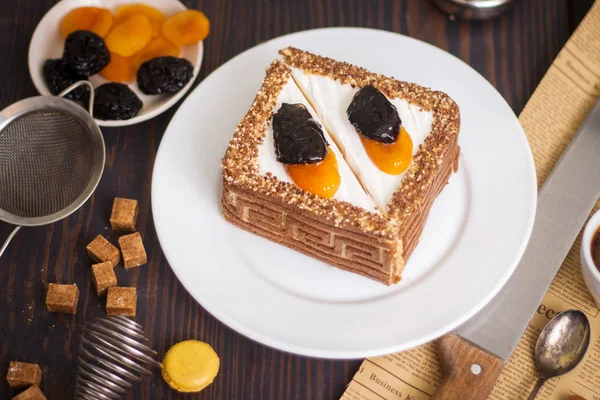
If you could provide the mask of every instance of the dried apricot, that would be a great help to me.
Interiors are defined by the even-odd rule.
[[[122,5],[117,8],[115,12],[115,20],[117,24],[124,21],[135,14],[141,14],[146,16],[149,20],[152,26],[152,37],[156,38],[161,35],[162,25],[165,19],[165,16],[162,12],[155,8],[141,3],[132,4]]]
[[[129,57],[142,50],[151,41],[152,35],[152,27],[150,21],[145,15],[135,14],[115,26],[108,35],[105,40],[108,48],[110,52],[124,57]]]
[[[391,175],[398,175],[405,171],[410,164],[412,159],[413,145],[412,138],[402,126],[396,142],[389,144],[384,143],[359,135],[365,150],[372,161],[381,171]]]
[[[145,62],[151,59],[164,56],[178,57],[180,53],[180,47],[161,37],[155,39],[141,51],[130,58],[131,65],[136,70]]]
[[[101,37],[105,37],[109,31],[113,23],[113,17],[111,11],[105,8],[91,7],[81,7],[72,10],[62,19],[60,27],[62,37],[65,38],[71,33],[78,30],[86,30],[91,31]]]
[[[332,198],[340,187],[341,179],[338,168],[337,158],[330,148],[326,155],[322,161],[312,164],[286,164],[285,168],[288,174],[295,184],[301,188],[313,194],[327,198]]]
[[[111,59],[109,64],[105,68],[100,71],[100,75],[109,80],[115,82],[128,82],[133,80],[134,74],[134,69],[129,59],[115,54],[111,54]]]
[[[203,12],[195,10],[186,10],[170,17],[163,23],[162,32],[164,37],[174,43],[180,45],[188,45],[196,43],[206,38],[209,33],[210,27],[210,22]]]

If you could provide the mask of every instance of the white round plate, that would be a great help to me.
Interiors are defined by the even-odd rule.
[[[479,311],[500,289],[510,276],[525,249],[532,227],[536,204],[536,179],[532,156],[524,133],[511,109],[501,96],[483,77],[457,58],[431,45],[395,33],[355,28],[336,28],[301,32],[278,38],[248,50],[226,63],[204,80],[179,109],[166,131],[157,156],[152,183],[152,208],[160,243],[174,272],[193,297],[212,314],[233,329],[263,344],[293,353],[326,358],[357,358],[401,351],[437,338],[458,326]],[[329,266],[304,255],[237,228],[225,221],[220,210],[221,179],[220,162],[236,125],[247,111],[261,83],[265,69],[277,55],[277,50],[290,45],[365,67],[370,70],[447,92],[460,105],[462,125],[459,141],[461,152],[459,168],[433,206],[419,245],[407,265],[401,283],[391,287]]]
[[[60,23],[63,17],[74,8],[89,6],[104,7],[114,11],[120,5],[140,2],[154,7],[164,13],[167,17],[187,9],[179,0],[61,0],[47,12],[39,23],[31,39],[29,50],[28,61],[30,76],[38,92],[43,95],[51,95],[46,85],[42,71],[44,62],[48,59],[61,58],[64,46],[64,40],[60,34]],[[202,41],[194,45],[182,46],[179,57],[189,60],[194,67],[193,76],[186,86],[174,95],[145,95],[139,90],[136,80],[132,81],[128,85],[138,96],[142,101],[144,105],[137,116],[127,120],[103,120],[95,119],[98,125],[111,127],[126,126],[135,124],[157,116],[171,107],[190,89],[199,72],[203,57],[203,45]],[[96,87],[108,81],[97,73],[89,78],[90,82]]]

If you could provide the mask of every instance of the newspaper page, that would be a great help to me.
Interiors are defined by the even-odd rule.
[[[523,110],[519,118],[531,146],[536,166],[539,185],[543,182],[586,117],[600,95],[600,1],[597,1],[560,52]],[[537,379],[533,358],[534,345],[541,330],[556,313],[566,309],[576,308],[584,311],[590,320],[592,336],[589,349],[583,361],[572,371],[560,377],[549,380],[536,399],[565,400],[576,394],[588,400],[600,400],[600,314],[583,281],[579,263],[580,235],[567,257],[515,350],[505,367],[489,398],[493,400],[521,400],[527,398]],[[431,398],[441,382],[442,374],[436,347],[432,342],[409,351],[367,359],[362,364],[341,399],[348,400],[424,400]],[[595,208],[600,208],[600,201]]]

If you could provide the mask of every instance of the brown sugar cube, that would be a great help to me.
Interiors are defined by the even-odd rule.
[[[101,235],[98,235],[86,248],[89,256],[95,261],[99,263],[105,262],[109,261],[113,267],[117,265],[120,259],[120,255],[119,250]]]
[[[137,299],[136,288],[132,287],[108,287],[106,309],[108,315],[117,314],[136,317],[136,305]]]
[[[49,283],[46,299],[46,304],[48,311],[52,312],[76,314],[76,312],[79,296],[79,291],[76,285]]]
[[[38,386],[31,386],[30,388],[25,391],[14,397],[13,396],[13,400],[47,400],[47,399],[41,391]]]
[[[14,389],[20,389],[35,385],[40,385],[42,377],[42,372],[38,364],[34,364],[15,361],[10,361],[8,372],[6,378],[10,387]]]
[[[113,230],[134,232],[138,213],[138,204],[137,200],[122,198],[115,198],[113,203],[112,214],[111,212],[110,222]]]
[[[119,244],[120,246],[125,268],[127,269],[142,265],[147,263],[147,257],[141,236],[138,232],[132,234],[126,235],[119,238]]]
[[[117,285],[117,278],[110,262],[106,262],[92,265],[92,276],[93,280],[98,296],[102,296],[106,294],[108,288],[112,287]]]

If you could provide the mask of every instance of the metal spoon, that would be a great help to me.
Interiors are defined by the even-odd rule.
[[[536,396],[543,385],[548,379],[561,375],[571,370],[580,362],[588,348],[590,337],[590,327],[589,322],[584,313],[578,310],[566,310],[556,315],[543,329],[537,341],[535,349],[535,361],[539,374],[539,378],[533,390],[528,399],[533,400]]]

